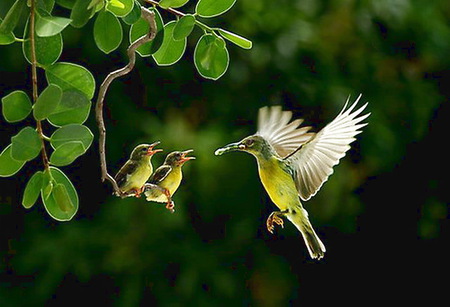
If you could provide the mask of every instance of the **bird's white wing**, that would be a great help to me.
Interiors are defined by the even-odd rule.
[[[258,115],[258,128],[257,135],[261,136],[270,143],[280,157],[283,158],[287,156],[295,151],[314,136],[314,133],[307,131],[312,128],[308,126],[303,127],[299,127],[302,123],[304,119],[297,119],[291,122],[292,115],[292,111],[282,111],[281,106],[266,107],[260,108]]]
[[[350,148],[349,144],[355,140],[354,136],[362,132],[360,129],[368,123],[360,123],[370,115],[370,113],[360,115],[367,105],[367,103],[358,109],[353,111],[361,97],[361,94],[352,105],[346,110],[349,98],[342,110],[335,119],[315,135],[309,142],[305,144],[298,150],[285,158],[290,164],[294,171],[294,177],[299,195],[302,200],[307,200],[314,196],[323,184],[333,172],[333,168],[346,153]]]

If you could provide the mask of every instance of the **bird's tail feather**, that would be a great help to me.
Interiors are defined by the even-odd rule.
[[[324,257],[324,253],[326,252],[325,246],[315,232],[309,220],[307,211],[303,208],[299,207],[285,214],[288,218],[297,228],[301,233],[310,254],[311,258],[319,260]]]

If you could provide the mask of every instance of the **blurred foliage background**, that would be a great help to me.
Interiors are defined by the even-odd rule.
[[[205,80],[198,76],[192,63],[193,41],[180,62],[171,67],[157,67],[152,60],[139,58],[135,70],[129,75],[114,82],[106,98],[107,156],[110,172],[115,173],[137,143],[161,140],[165,152],[154,157],[155,165],[159,165],[167,152],[193,148],[198,159],[185,165],[183,184],[175,195],[176,212],[172,215],[160,204],[148,203],[143,199],[119,199],[112,196],[110,184],[101,182],[97,146],[65,170],[79,191],[80,210],[72,222],[60,223],[51,220],[40,204],[26,211],[20,204],[26,182],[35,169],[42,167],[38,160],[13,177],[0,179],[0,306],[50,305],[91,302],[111,305],[206,306],[245,305],[260,306],[307,305],[334,302],[363,305],[367,302],[386,302],[425,301],[430,305],[445,298],[444,284],[439,277],[447,269],[449,229],[448,216],[448,148],[450,80],[450,2],[417,0],[278,0],[238,0],[233,9],[217,20],[222,25],[253,40],[253,50],[229,47],[231,62],[228,72],[217,82]],[[275,209],[259,182],[255,160],[249,155],[236,153],[218,157],[213,156],[215,148],[253,133],[258,108],[265,105],[281,104],[318,130],[335,117],[349,94],[355,99],[360,92],[369,104],[370,122],[318,195],[305,204],[315,228],[328,249],[325,259],[319,262],[311,261],[300,235],[290,223],[271,236],[265,228],[265,219]],[[105,57],[96,47],[92,37],[92,20],[83,30],[69,29],[63,32],[65,48],[60,60],[82,64],[93,72],[99,85],[107,73],[125,64],[125,41],[120,49]],[[0,96],[16,89],[31,91],[30,70],[22,55],[20,44],[0,47]],[[1,120],[0,148],[4,148],[21,126],[8,124]],[[0,2],[1,17],[13,1]],[[98,131],[92,115],[87,124],[93,131]]]

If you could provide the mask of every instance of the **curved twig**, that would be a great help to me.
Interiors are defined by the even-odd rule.
[[[103,117],[103,106],[105,97],[108,89],[113,80],[127,74],[134,68],[136,60],[136,49],[142,45],[154,39],[156,35],[157,29],[155,18],[154,19],[155,13],[143,7],[141,9],[141,16],[149,23],[150,27],[149,33],[133,42],[127,49],[127,54],[130,62],[124,67],[110,73],[107,76],[100,86],[95,109],[99,132],[99,148],[101,172],[101,177],[102,181],[106,180],[110,181],[117,195],[122,195],[114,178],[109,174],[107,170],[105,146],[106,138],[106,129]]]

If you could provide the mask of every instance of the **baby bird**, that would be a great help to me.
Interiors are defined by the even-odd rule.
[[[152,149],[161,142],[158,141],[151,144],[143,144],[136,146],[132,152],[129,160],[123,165],[114,178],[115,179],[120,190],[120,194],[116,193],[117,196],[126,197],[132,196],[139,197],[143,190],[144,185],[154,171],[151,163],[151,159],[154,154],[163,150],[161,149]]]
[[[167,202],[166,208],[173,213],[174,211],[174,204],[171,198],[178,188],[182,180],[182,171],[181,169],[184,163],[196,158],[192,156],[186,156],[194,150],[187,150],[185,151],[175,151],[168,154],[163,164],[157,168],[150,178],[144,192],[147,201],[162,202]]]

